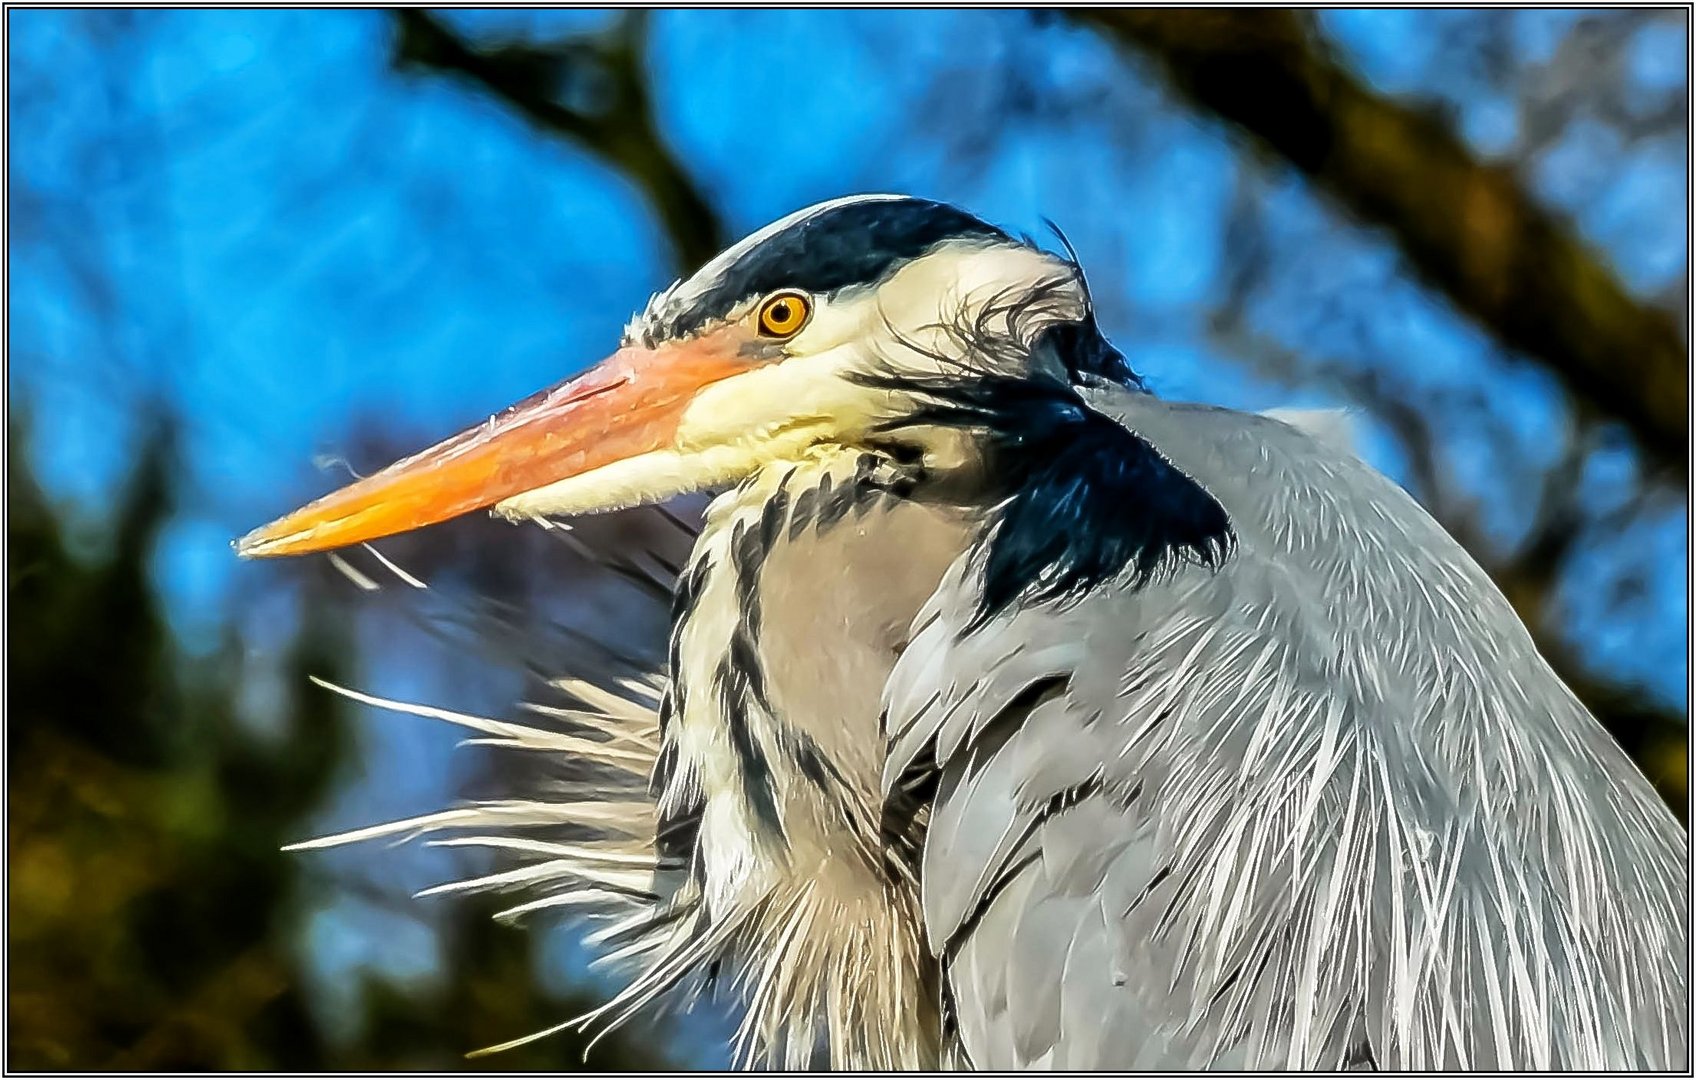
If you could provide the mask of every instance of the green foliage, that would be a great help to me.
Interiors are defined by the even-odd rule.
[[[235,703],[243,671],[234,637],[209,660],[189,662],[177,653],[147,579],[154,535],[172,511],[173,452],[168,434],[150,441],[119,513],[108,557],[92,566],[73,558],[19,451],[21,440],[9,429],[9,938],[8,1061],[11,1069],[242,1070],[524,1068],[556,1070],[582,1067],[583,1039],[570,1033],[503,1055],[467,1062],[464,1053],[551,1025],[593,1003],[556,1000],[536,991],[532,935],[490,923],[486,905],[454,903],[444,928],[444,966],[431,991],[366,980],[351,1043],[321,1031],[300,943],[306,913],[335,885],[312,877],[312,858],[279,850],[308,832],[308,818],[349,763],[351,732],[331,694],[299,694],[283,740],[264,739],[242,726]],[[309,619],[290,657],[288,681],[305,687],[307,673],[335,677],[349,646],[336,625]],[[609,1037],[590,1060],[598,1069],[660,1065],[662,1060]]]
[[[109,558],[91,567],[71,558],[55,521],[28,474],[15,432],[9,430],[9,618],[10,1066],[14,1068],[245,1069],[322,1066],[323,1052],[286,937],[296,868],[278,850],[286,834],[318,800],[345,745],[342,720],[322,701],[302,707],[288,754],[270,753],[241,731],[232,702],[238,655],[228,648],[192,681],[185,677],[147,581],[146,566],[154,535],[171,510],[171,443],[165,434],[151,440],[119,512]],[[302,642],[294,667],[322,669],[328,643],[314,634]]]

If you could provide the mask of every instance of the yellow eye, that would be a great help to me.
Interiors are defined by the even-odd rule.
[[[779,293],[765,300],[759,309],[758,322],[760,333],[776,337],[788,337],[799,331],[806,322],[810,313],[810,300],[800,293]]]

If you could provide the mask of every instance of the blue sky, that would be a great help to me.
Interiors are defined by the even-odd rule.
[[[206,651],[233,622],[257,655],[278,653],[298,613],[263,571],[232,559],[228,539],[339,482],[357,431],[380,432],[402,444],[426,444],[603,355],[632,311],[674,275],[662,236],[633,187],[575,147],[542,138],[510,113],[454,83],[391,68],[387,17],[373,11],[17,11],[8,13],[11,76],[10,403],[29,415],[31,459],[54,503],[97,551],[99,528],[129,474],[146,410],[163,407],[182,427],[180,510],[155,552],[155,581],[185,650]],[[1445,464],[1482,506],[1491,535],[1508,543],[1525,524],[1525,494],[1497,455],[1538,463],[1567,424],[1555,385],[1409,278],[1391,245],[1340,216],[1298,178],[1247,157],[1221,125],[1183,109],[1144,64],[1120,57],[1089,33],[1009,11],[694,11],[657,13],[648,47],[662,132],[737,234],[809,202],[856,190],[901,190],[956,201],[1007,227],[1039,233],[1045,215],[1066,228],[1103,300],[1105,326],[1162,393],[1252,408],[1337,401],[1323,385],[1278,386],[1219,347],[1206,328],[1235,254],[1227,220],[1247,190],[1275,268],[1247,308],[1256,330],[1292,349],[1390,373],[1406,395],[1482,394],[1490,422],[1457,415],[1444,423]],[[1609,125],[1581,113],[1521,175],[1538,195],[1567,214],[1643,297],[1680,281],[1687,264],[1682,133],[1624,144]],[[1482,156],[1509,155],[1523,131],[1513,97],[1476,58],[1448,47],[1443,28],[1493,17],[1514,70],[1553,58],[1579,13],[1370,10],[1320,15],[1337,53],[1380,89],[1445,111]],[[1680,702],[1687,672],[1683,507],[1587,553],[1560,600],[1593,663]],[[428,808],[452,793],[451,735],[392,716],[363,725],[365,770],[324,813],[333,823]],[[312,924],[309,948],[329,985],[356,964],[423,979],[431,952],[428,921],[372,944],[371,914],[333,897]],[[1621,78],[1643,99],[1683,85],[1685,32],[1675,20],[1636,33]],[[468,31],[552,35],[606,24],[602,12],[453,12]],[[419,663],[371,661],[367,689],[422,700],[443,689],[444,672]],[[1603,502],[1638,468],[1624,449],[1592,460],[1588,481]],[[1644,593],[1621,613],[1601,604],[1601,583],[1648,565]],[[1369,424],[1363,452],[1395,477],[1406,471],[1395,443]],[[440,859],[394,862],[407,888],[443,871]]]

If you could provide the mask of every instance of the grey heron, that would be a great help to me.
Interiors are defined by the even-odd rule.
[[[1156,397],[1101,332],[1077,262],[936,201],[882,195],[848,197],[799,211],[746,238],[650,301],[602,364],[242,538],[244,556],[290,555],[375,539],[483,508],[516,521],[595,513],[707,490],[716,494],[677,588],[668,667],[615,693],[576,683],[583,704],[565,733],[449,715],[504,742],[579,756],[600,770],[567,797],[483,802],[324,840],[449,830],[522,861],[461,886],[529,890],[518,911],[550,907],[617,911],[601,938],[632,978],[602,1015],[614,1019],[703,974],[731,982],[743,998],[746,1057],[787,1066],[886,1067],[1573,1069],[1687,1067],[1688,874],[1683,830],[1635,766],[1539,656],[1526,629],[1480,568],[1410,497],[1320,426]],[[563,844],[530,831],[564,823],[592,829],[596,839]]]

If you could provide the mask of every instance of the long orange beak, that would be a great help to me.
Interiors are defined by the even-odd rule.
[[[437,523],[626,458],[671,446],[688,401],[705,385],[745,371],[759,362],[741,355],[742,337],[732,327],[703,337],[649,349],[628,346],[581,375],[527,398],[475,427],[330,494],[241,538],[234,547],[242,557],[269,557],[309,553],[375,539]]]

